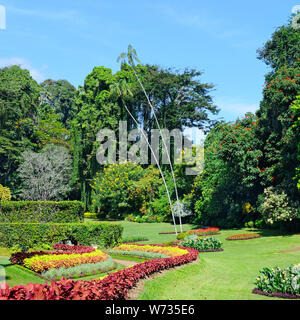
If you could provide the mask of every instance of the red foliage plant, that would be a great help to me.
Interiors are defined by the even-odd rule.
[[[127,297],[128,290],[132,288],[139,280],[156,272],[191,262],[197,259],[198,255],[198,251],[194,249],[177,246],[188,251],[185,255],[158,259],[155,259],[134,265],[133,267],[118,271],[109,275],[105,278],[101,280],[84,281],[80,280],[76,281],[63,279],[59,281],[52,281],[50,285],[46,284],[29,284],[25,286],[17,286],[10,288],[6,284],[0,291],[0,300],[123,300]],[[152,245],[155,246],[165,246],[163,245]]]

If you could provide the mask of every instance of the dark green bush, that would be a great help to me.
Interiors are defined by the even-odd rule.
[[[3,223],[24,222],[29,223],[41,222],[44,223],[68,223],[79,222],[83,221],[83,216],[84,210],[83,203],[79,201],[62,201],[58,202],[52,201],[0,201],[0,222]]]
[[[19,246],[25,251],[31,248],[35,248],[46,245],[53,245],[59,242],[63,242],[69,240],[73,242],[71,243],[82,245],[97,245],[101,247],[112,247],[121,244],[123,227],[117,224],[103,223],[33,223],[0,223],[0,247],[6,247],[11,248],[15,246]]]

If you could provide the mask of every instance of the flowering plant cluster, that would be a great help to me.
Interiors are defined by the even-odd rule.
[[[78,254],[89,253],[94,251],[96,250],[92,247],[84,246],[74,246],[62,244],[57,244],[53,246],[54,251],[45,251],[23,252],[17,252],[12,254],[10,258],[11,263],[13,264],[17,264],[23,266],[24,266],[24,259],[25,259],[40,255],[51,255],[72,254]]]
[[[74,245],[61,244],[57,244],[53,246],[53,249],[57,250],[66,251],[64,252],[79,253],[86,253],[91,252],[95,250],[94,248],[90,246]]]
[[[95,251],[87,253],[79,254],[68,254],[48,255],[50,254],[44,255],[37,255],[30,258],[24,259],[24,266],[27,268],[36,272],[41,272],[55,268],[56,269],[62,267],[67,268],[76,266],[82,264],[98,263],[108,259],[108,255],[99,250],[95,250]]]
[[[193,248],[199,251],[199,252],[212,251],[223,251],[222,247],[222,243],[221,241],[217,239],[212,237],[200,239],[198,238],[192,238],[195,236],[191,236],[186,238],[179,244],[184,247],[188,247]]]
[[[261,237],[261,235],[254,233],[248,233],[244,234],[239,234],[230,236],[225,239],[227,240],[245,240],[259,238]]]
[[[115,248],[111,251],[140,251],[156,253],[164,254],[168,256],[177,256],[186,254],[188,252],[185,250],[175,246],[161,246],[147,245],[139,244],[141,245],[136,244],[132,245],[133,244],[123,244]]]
[[[194,249],[177,246],[176,248],[187,251],[182,255],[159,259],[155,259],[137,264],[132,267],[115,272],[100,280],[82,281],[65,280],[65,279],[55,282],[52,281],[50,285],[46,284],[29,284],[25,286],[17,286],[10,288],[6,284],[0,291],[0,300],[118,300],[125,299],[129,290],[141,279],[156,272],[185,264],[197,259],[198,255],[198,251]],[[151,245],[154,247],[170,247],[162,245]]]
[[[276,267],[271,269],[265,268],[261,271],[255,282],[256,287],[253,291],[253,293],[264,294],[270,295],[290,298],[289,295],[293,295],[298,298],[300,298],[300,264],[294,264],[287,268],[282,268]]]
[[[199,236],[204,235],[214,235],[219,233],[220,229],[216,227],[212,227],[210,228],[206,228],[204,229],[200,228],[195,230],[191,230],[187,233],[191,234],[195,234]]]

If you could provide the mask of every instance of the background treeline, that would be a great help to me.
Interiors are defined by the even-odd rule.
[[[129,131],[137,127],[125,108],[128,108],[151,139],[150,131],[157,128],[151,109],[135,74],[139,77],[155,108],[159,124],[162,128],[183,130],[188,127],[198,127],[208,133],[205,143],[205,170],[198,176],[185,175],[186,164],[174,165],[179,198],[183,201],[185,214],[194,213],[189,219],[201,225],[228,227],[240,226],[246,223],[258,226],[265,224],[274,226],[292,224],[299,218],[299,205],[300,167],[299,163],[300,63],[300,33],[289,22],[276,30],[269,41],[258,52],[258,58],[270,66],[263,91],[263,98],[256,114],[249,114],[233,123],[213,120],[213,116],[219,112],[210,95],[215,86],[200,81],[201,71],[187,68],[183,71],[151,65],[137,65],[134,71],[130,65],[123,63],[119,71],[113,74],[111,69],[102,66],[94,68],[77,89],[66,80],[47,80],[39,84],[31,77],[28,71],[16,66],[0,68],[0,177],[2,200],[81,200],[84,204],[86,211],[95,212],[99,218],[127,218],[134,221],[169,221],[171,217],[166,191],[159,173],[155,166],[131,164],[130,163],[102,166],[97,162],[96,155],[100,143],[95,140],[100,129],[113,129],[118,139],[119,121],[127,121]],[[169,165],[162,165],[171,194],[172,200],[176,199]]]

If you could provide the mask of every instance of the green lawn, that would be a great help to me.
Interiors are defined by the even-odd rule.
[[[124,228],[123,236],[124,238],[136,236],[142,236],[149,239],[148,241],[143,241],[139,243],[154,243],[152,244],[160,243],[168,241],[175,240],[176,238],[174,234],[160,235],[159,232],[171,232],[175,231],[173,224],[169,223],[139,223],[124,221],[119,221],[113,222],[109,221],[110,223],[114,223],[121,224]],[[183,227],[183,231],[188,231],[196,227],[190,224],[185,224]],[[94,222],[98,220],[85,219],[85,221],[92,221]],[[176,226],[179,232],[179,225]]]
[[[176,271],[171,271],[162,277],[155,279],[146,282],[144,290],[138,299],[149,300],[157,299],[200,300],[265,300],[276,299],[252,294],[251,292],[254,287],[254,282],[260,270],[264,267],[270,267],[277,266],[286,267],[293,263],[300,263],[300,251],[281,253],[279,251],[300,247],[300,235],[285,236],[268,234],[262,238],[238,241],[226,241],[225,238],[229,235],[241,233],[247,230],[243,230],[234,230],[222,231],[222,234],[215,237],[220,239],[224,244],[224,252],[202,253],[199,256],[200,260],[198,264],[192,265],[188,265]]]
[[[262,231],[262,238],[237,241],[225,241],[227,236],[256,230],[241,229],[239,230],[221,230],[221,234],[214,236],[223,242],[224,252],[200,253],[198,264],[184,266],[178,270],[171,270],[162,277],[147,281],[139,299],[148,300],[164,299],[189,300],[202,300],[206,299],[215,300],[241,300],[264,299],[268,300],[275,299],[253,294],[251,292],[254,286],[254,281],[262,267],[272,267],[277,266],[286,267],[292,264],[300,262],[300,251],[280,253],[280,251],[300,247],[300,234],[290,235],[285,235],[271,231]],[[124,221],[111,223],[120,223],[124,228],[124,237],[142,236],[150,239],[141,243],[161,243],[176,239],[175,234],[161,235],[157,233],[173,231],[173,225],[166,223],[148,223],[142,224]],[[44,280],[36,276],[32,272],[10,265],[8,258],[0,258],[0,263],[6,266],[7,282],[10,286],[32,282],[37,283],[44,283]],[[184,231],[192,230],[193,225],[184,225]],[[128,260],[128,257],[119,256],[114,258]],[[0,252],[5,253],[5,249],[0,248]],[[94,276],[82,278],[88,280]]]

